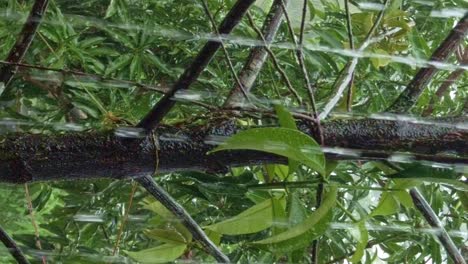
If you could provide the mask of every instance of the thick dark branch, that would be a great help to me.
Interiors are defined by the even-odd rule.
[[[417,209],[419,210],[431,227],[436,228],[436,235],[439,240],[443,246],[454,263],[459,264],[466,264],[465,260],[450,237],[437,216],[421,193],[415,188],[410,189],[410,194]]]
[[[203,247],[210,255],[214,256],[216,260],[220,263],[230,263],[229,258],[219,250],[216,246],[206,235],[201,228],[184,208],[180,205],[162,188],[155,182],[151,176],[146,176],[136,179],[140,184],[145,187],[147,191],[176,216],[182,223],[191,233],[194,239],[200,243]]]
[[[262,46],[258,46],[252,49],[239,75],[240,82],[242,86],[235,84],[225,102],[224,106],[228,107],[232,107],[239,101],[243,99],[242,88],[247,92],[250,91],[255,81],[267,58],[267,49]],[[272,42],[279,28],[283,14],[283,10],[281,7],[281,0],[275,0],[272,4],[272,6],[264,22],[262,29],[263,41],[265,41],[265,46]],[[285,0],[286,2],[290,0]]]
[[[113,178],[117,179],[146,176],[154,172],[155,164],[154,145],[149,135],[138,138],[122,138],[120,133],[89,132],[91,133],[68,133],[56,135],[38,135],[20,134],[12,135],[0,141],[0,182],[21,183],[35,181],[100,178]],[[337,159],[387,159],[395,156],[395,152],[411,152],[410,158],[440,162],[468,164],[468,130],[455,127],[445,127],[432,124],[417,124],[401,121],[363,119],[359,120],[335,121],[322,124],[326,146],[333,149],[327,157]],[[285,159],[278,156],[254,151],[225,151],[207,155],[205,154],[219,143],[219,137],[227,137],[236,133],[237,129],[233,122],[182,128],[161,126],[156,129],[160,146],[159,171],[163,173],[184,170],[225,171],[227,166],[239,166],[269,163],[285,163]],[[310,130],[311,124],[301,122],[300,129],[318,140],[318,133]],[[339,150],[332,154],[334,147],[354,149],[350,154]],[[452,153],[460,156],[442,156],[437,154]]]
[[[435,66],[431,66],[420,69],[418,73],[413,78],[411,82],[390,107],[387,111],[398,113],[405,113],[413,106],[427,85],[438,70]],[[431,61],[442,62],[448,59],[448,58],[456,49],[465,38],[468,31],[468,12],[465,15],[452,30],[447,37],[432,55],[430,59]]]
[[[49,0],[36,0],[24,25],[21,32],[17,38],[16,42],[10,51],[6,61],[14,63],[18,63],[21,62],[33,40],[34,37],[40,24],[43,16],[47,8]],[[0,70],[0,83],[4,83],[4,87],[8,87],[8,86],[17,70],[18,67],[13,65],[4,65]],[[1,96],[1,90],[0,93]]]
[[[189,88],[191,84],[193,84],[214,56],[216,52],[221,46],[221,42],[213,40],[211,40],[204,46],[192,63],[179,78],[170,91],[161,98],[158,102],[140,122],[137,126],[149,130],[155,128],[164,117],[172,108],[175,104],[175,101],[171,99],[177,91]],[[238,0],[229,12],[218,29],[219,34],[229,34],[239,22],[248,9],[256,0]]]
[[[4,229],[0,226],[0,240],[5,246],[9,251],[16,261],[20,264],[28,264],[30,263],[24,255],[22,251],[18,246],[14,240],[8,235]]]

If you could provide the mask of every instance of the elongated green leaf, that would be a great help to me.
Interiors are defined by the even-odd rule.
[[[155,229],[149,230],[145,232],[147,236],[169,244],[186,244],[190,242],[181,234],[175,230],[159,229]]]
[[[318,144],[310,137],[302,132],[287,128],[254,128],[249,130],[241,131],[230,138],[225,142],[209,153],[225,150],[236,150],[245,149],[262,151],[279,155],[298,161],[314,169],[322,175],[325,175],[325,157]]]
[[[459,190],[464,191],[468,191],[468,184],[462,182],[458,180],[458,176],[454,169],[446,168],[436,168],[419,164],[415,164],[407,167],[407,168],[397,173],[387,176],[396,179],[408,179],[415,180],[437,183],[447,184]]]
[[[283,242],[292,239],[301,235],[315,227],[319,221],[325,217],[335,204],[337,195],[337,187],[331,187],[329,192],[327,193],[323,202],[321,206],[301,223],[291,228],[287,231],[272,237],[257,241],[253,243],[257,245],[266,244],[273,244]]]
[[[297,130],[297,127],[294,119],[290,112],[283,106],[281,105],[275,105],[275,111],[278,117],[279,122],[281,126],[281,127],[288,128],[292,129]]]
[[[123,68],[128,65],[131,61],[132,59],[132,55],[128,54],[122,55],[124,56],[119,57],[113,62],[110,65],[106,70],[104,75],[108,75]]]
[[[273,212],[272,205],[272,200],[268,199],[263,202],[256,205],[244,211],[238,215],[230,219],[205,227],[207,229],[214,231],[218,233],[230,235],[236,235],[254,233],[258,232],[271,227],[272,223]]]
[[[297,130],[298,130],[294,119],[290,112],[284,107],[281,105],[275,105],[275,110],[281,127]],[[288,171],[288,175],[294,173],[298,168],[300,164],[299,162],[291,159],[288,159],[289,170]]]
[[[125,251],[126,254],[137,261],[144,263],[164,263],[168,262],[173,261],[179,257],[183,254],[186,248],[186,244],[167,244],[163,244],[163,245],[148,249],[136,252]]]
[[[365,225],[365,221],[360,221],[362,222],[357,223],[357,232],[352,235],[357,239],[358,243],[355,252],[351,258],[351,262],[356,263],[357,263],[361,260],[363,256],[368,242],[369,236],[368,231]]]

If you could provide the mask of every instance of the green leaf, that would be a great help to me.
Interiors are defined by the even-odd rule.
[[[127,255],[139,262],[144,263],[164,263],[173,261],[178,258],[184,253],[187,246],[184,244],[163,244],[163,245],[148,249],[140,251],[134,252],[124,251]]]
[[[272,220],[273,224],[272,233],[273,235],[278,234],[284,232],[287,224],[287,218],[286,214],[285,205],[286,200],[284,199],[279,199],[271,198],[272,206]]]
[[[107,8],[106,13],[104,18],[108,18],[112,16],[116,13],[118,7],[117,2],[116,0],[111,0],[111,1],[108,7]]]
[[[281,105],[276,104],[278,105],[275,105],[275,110],[281,127],[297,130],[298,130],[294,119],[290,112],[284,107]],[[288,163],[289,167],[288,174],[289,175],[293,173],[297,170],[300,165],[300,163],[294,160],[288,159]]]
[[[286,241],[297,237],[301,235],[314,228],[319,227],[318,222],[327,216],[327,215],[334,206],[336,201],[337,195],[337,187],[330,187],[330,191],[326,195],[322,205],[302,222],[292,227],[287,231],[271,237],[258,241],[257,241],[252,244],[259,245],[265,245],[278,243]],[[323,226],[325,223],[322,223]]]
[[[272,199],[268,199],[263,202],[256,205],[244,211],[238,215],[234,217],[224,221],[205,227],[207,229],[214,231],[218,233],[229,235],[237,235],[255,233],[266,229],[272,226],[272,221],[273,214],[272,205]]]
[[[161,229],[156,229],[153,229],[145,231],[145,233],[147,236],[169,244],[185,244],[190,243],[190,241],[186,239],[183,235],[175,230]]]
[[[383,192],[381,196],[379,203],[373,211],[372,210],[371,216],[380,216],[378,215],[385,216],[390,215],[395,213],[399,211],[399,204],[395,197],[393,196],[391,192]]]
[[[465,183],[458,180],[458,176],[455,170],[451,169],[443,168],[436,168],[419,164],[409,166],[405,169],[397,173],[389,175],[387,176],[393,179],[406,179],[416,181],[420,183],[424,181],[428,182],[437,183],[447,184],[459,190],[464,191],[468,191],[468,184]]]
[[[287,110],[284,106],[276,104],[274,107],[281,127],[297,130],[298,130],[294,119],[290,112],[288,111]]]
[[[154,202],[145,203],[142,207],[146,209],[152,211],[156,213],[167,221],[171,223],[171,224],[185,239],[185,241],[191,241],[192,239],[192,235],[190,232],[182,223],[174,221],[176,218],[171,212],[158,201],[154,201]]]
[[[110,64],[110,65],[107,69],[106,68],[105,75],[108,75],[121,69],[128,65],[132,60],[132,55],[130,54],[126,54],[124,55],[119,57],[114,61]]]
[[[357,239],[358,243],[356,246],[356,248],[355,252],[351,258],[351,262],[355,263],[359,262],[362,258],[364,254],[368,242],[369,236],[368,231],[365,225],[365,221],[362,221],[358,223],[357,224],[358,233],[352,233],[353,236]]]
[[[245,149],[262,151],[279,155],[299,162],[314,169],[322,175],[325,175],[325,157],[319,145],[310,137],[302,132],[287,128],[255,128],[239,132],[227,140],[221,145],[216,148],[209,153],[217,152],[223,150],[238,150]]]
[[[468,192],[461,191],[457,191],[457,195],[459,196],[459,199],[466,213],[467,211],[468,213]]]

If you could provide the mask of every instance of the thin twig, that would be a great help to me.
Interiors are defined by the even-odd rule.
[[[145,176],[136,179],[150,194],[170,211],[179,219],[181,220],[183,225],[189,230],[195,240],[199,242],[207,252],[215,258],[218,262],[223,263],[229,263],[230,261],[228,257],[220,251],[217,247],[206,235],[201,228],[185,209],[162,188],[157,184],[151,176]]]
[[[319,263],[319,253],[320,239],[318,238],[314,240],[313,240],[312,244],[311,257],[312,263],[317,264]],[[317,185],[316,194],[316,210],[321,206],[322,202],[323,195],[324,189],[324,185],[325,184],[321,183]]]
[[[421,213],[431,227],[438,229],[436,235],[439,240],[445,249],[452,260],[457,264],[466,264],[466,262],[447,232],[443,226],[440,220],[424,197],[415,187],[410,190],[410,194],[416,207]]]
[[[349,84],[353,78],[354,72],[358,62],[359,57],[353,57],[345,66],[338,77],[334,85],[335,95],[329,101],[325,106],[320,114],[320,118],[323,119],[327,117],[328,115],[338,102],[342,95],[344,91]],[[361,52],[368,47],[371,43],[372,37],[379,26],[381,21],[383,17],[387,6],[390,0],[385,0],[383,9],[380,11],[378,16],[372,27],[369,31],[360,47],[357,51]]]
[[[224,43],[220,37],[219,41],[221,45],[225,58],[228,64],[230,70],[237,84],[245,99],[249,102],[250,102],[250,100],[247,92],[243,84],[239,78],[235,70],[231,59]],[[220,35],[216,27],[216,22],[214,19],[213,15],[212,15],[206,2],[206,0],[201,0],[203,7],[205,12],[208,16],[214,31],[219,38]]]
[[[164,117],[171,110],[175,103],[172,99],[176,92],[180,90],[187,89],[196,81],[201,73],[206,67],[213,57],[221,45],[218,41],[210,40],[205,45],[191,64],[179,78],[177,82],[172,87],[168,94],[164,95],[139,123],[137,126],[143,128],[148,131],[156,127]],[[238,0],[229,12],[221,24],[218,30],[219,34],[229,34],[240,21],[249,8],[256,0]]]
[[[128,203],[127,208],[125,211],[124,216],[118,231],[116,241],[113,249],[112,256],[114,256],[117,252],[118,251],[121,239],[121,237],[123,233],[125,225],[128,219],[129,213],[133,203],[133,199],[138,185],[133,182],[132,184],[132,188],[130,194]]]
[[[386,111],[397,113],[403,113],[408,111],[416,102],[433,77],[438,72],[438,68],[432,66],[428,66],[420,69],[406,88],[398,97],[394,102]],[[460,20],[441,44],[437,48],[431,56],[430,61],[437,62],[445,62],[449,57],[464,40],[468,30],[468,11],[464,17]]]
[[[302,101],[300,96],[297,91],[293,88],[292,84],[289,79],[289,78],[284,70],[280,65],[278,60],[273,52],[270,47],[265,44],[265,46],[264,47],[268,54],[270,59],[271,59],[275,68],[278,72],[285,83],[288,90],[292,93],[300,105]],[[249,12],[248,14],[247,12],[247,17],[251,26],[254,30],[259,35],[263,42],[264,43],[266,43],[266,40],[262,33],[255,24],[253,19]],[[258,76],[258,71],[257,74]]]
[[[11,49],[8,55],[6,60],[10,62],[17,63],[21,62],[25,55],[33,40],[39,26],[42,20],[43,15],[46,11],[48,4],[49,0],[36,0],[22,29],[20,33],[17,38],[16,42]],[[4,66],[0,68],[0,83],[3,83],[6,90],[17,70],[17,67],[9,65],[10,66]]]
[[[34,209],[32,204],[32,200],[29,191],[28,183],[25,183],[24,185],[27,204],[28,209],[32,224],[34,229],[36,246],[39,250],[42,250],[42,247],[39,235],[39,231],[38,226],[35,220]],[[45,256],[42,256],[42,263],[45,264],[47,263],[46,258]]]
[[[30,263],[25,256],[21,249],[16,243],[13,239],[13,238],[9,236],[7,232],[0,226],[0,239],[12,256],[17,262],[19,264],[28,264]]]
[[[355,47],[354,44],[353,34],[352,27],[352,23],[351,16],[349,8],[349,0],[345,0],[346,23],[348,35],[348,39],[351,51],[352,49],[353,51]],[[350,113],[352,109],[353,95],[353,89],[352,89],[354,81],[354,71],[351,76],[351,79],[349,85],[346,104],[348,113],[349,111]]]

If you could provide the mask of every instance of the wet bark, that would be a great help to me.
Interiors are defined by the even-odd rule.
[[[36,0],[24,25],[23,26],[22,30],[18,36],[16,42],[10,51],[6,59],[6,61],[13,63],[17,63],[21,62],[30,46],[33,40],[39,26],[41,22],[48,5],[49,0]],[[8,87],[8,85],[12,79],[16,72],[18,67],[15,65],[4,65],[0,70],[0,83],[4,83],[4,87]],[[2,93],[0,89],[0,96]]]
[[[121,137],[112,132],[81,132],[49,135],[12,134],[0,141],[0,182],[21,183],[35,181],[103,178],[122,179],[132,177],[140,177],[154,173],[156,161],[155,147],[151,136],[136,138]],[[326,147],[353,148],[354,153],[342,153],[328,154],[329,159],[385,159],[397,152],[411,152],[411,156],[415,159],[449,163],[468,164],[468,130],[453,126],[447,127],[430,124],[417,124],[401,121],[364,119],[360,120],[336,121],[323,124]],[[226,137],[235,134],[238,129],[232,122],[182,128],[178,127],[161,126],[154,132],[159,142],[159,173],[187,170],[198,170],[216,172],[225,171],[228,166],[252,165],[267,163],[286,163],[285,159],[275,155],[254,151],[225,151],[207,155],[205,154],[215,146],[211,142],[219,136]],[[300,130],[318,139],[317,132],[310,129],[310,124],[300,123]],[[439,155],[449,153],[459,155]]]

